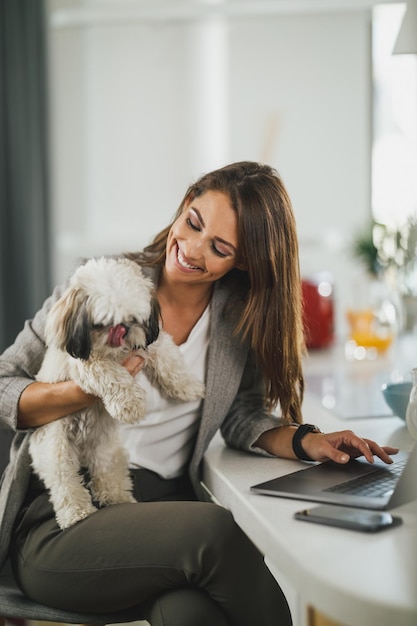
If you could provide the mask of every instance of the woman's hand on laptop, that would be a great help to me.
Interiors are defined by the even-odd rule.
[[[389,455],[394,455],[400,450],[389,446],[380,446],[374,441],[360,437],[350,430],[346,430],[332,433],[321,433],[317,428],[317,432],[305,432],[299,440],[302,450],[313,461],[326,461],[331,460],[342,464],[346,463],[352,458],[363,456],[372,464],[375,456],[379,457],[382,461],[388,464],[393,463]],[[295,425],[282,426],[266,431],[260,436],[255,445],[276,456],[286,458],[297,458],[293,446],[293,438],[298,429]]]
[[[302,440],[302,447],[306,454],[316,461],[324,461],[331,460],[342,464],[347,463],[350,459],[364,456],[368,462],[373,463],[375,455],[388,465],[393,462],[390,456],[398,453],[399,449],[389,446],[380,446],[375,442],[369,439],[361,438],[350,430],[345,430],[332,433],[309,433],[304,436]]]

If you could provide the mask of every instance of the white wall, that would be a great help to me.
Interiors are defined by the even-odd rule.
[[[344,312],[355,289],[356,273],[348,251],[352,234],[370,219],[371,79],[371,14],[367,9],[359,11],[285,15],[248,21],[242,20],[232,26],[231,110],[235,112],[231,124],[232,161],[241,157],[266,159],[280,171],[292,198],[298,225],[302,273],[307,276],[318,271],[331,271],[335,284],[338,328],[342,331],[345,325]]]
[[[304,275],[320,270],[331,270],[335,281],[339,329],[343,329],[344,310],[349,298],[354,272],[346,248],[353,233],[370,217],[371,83],[371,9],[357,1],[353,10],[318,10],[310,12],[274,12],[264,15],[241,16],[234,14],[206,21],[188,13],[183,19],[164,19],[155,13],[124,11],[124,3],[108,14],[109,2],[66,2],[69,13],[58,0],[51,0],[50,54],[51,64],[51,120],[54,181],[53,191],[55,246],[55,281],[63,280],[76,256],[139,249],[173,216],[186,188],[200,173],[229,162],[244,159],[268,161],[280,171],[293,199],[301,243],[301,262]],[[138,0],[133,6],[145,6]]]

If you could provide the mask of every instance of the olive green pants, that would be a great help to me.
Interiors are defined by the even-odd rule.
[[[137,488],[134,495],[140,500],[150,500],[149,491],[154,491],[154,501],[141,501],[136,504],[123,504],[102,508],[84,520],[63,531],[58,528],[46,491],[33,483],[15,530],[10,554],[16,579],[23,591],[34,600],[57,608],[94,613],[114,611],[140,605],[143,616],[153,626],[288,626],[292,622],[285,597],[264,563],[262,556],[236,524],[228,511],[214,504],[194,501],[191,488],[184,487],[184,493],[168,493],[163,480],[161,489],[152,479],[150,488]]]

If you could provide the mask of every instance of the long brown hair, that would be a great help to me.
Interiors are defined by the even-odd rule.
[[[281,179],[276,171],[269,166],[252,162],[239,162],[216,170],[203,176],[188,188],[173,221],[177,219],[188,202],[210,190],[220,191],[228,195],[238,217],[239,262],[244,266],[248,285],[244,305],[239,310],[235,332],[243,339],[249,342],[265,381],[265,405],[270,411],[279,401],[282,416],[286,422],[301,422],[301,406],[304,388],[302,369],[302,355],[304,348],[304,339],[302,321],[301,285],[296,227],[291,202]],[[157,235],[143,253],[135,256],[139,263],[155,266],[163,265],[165,259],[166,243],[171,224]]]

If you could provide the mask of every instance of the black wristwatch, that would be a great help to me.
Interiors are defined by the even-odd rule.
[[[292,446],[294,453],[299,459],[309,461],[314,461],[311,457],[305,453],[301,443],[303,437],[308,433],[321,433],[321,430],[317,426],[310,424],[301,424],[295,432],[293,436],[292,442]]]

